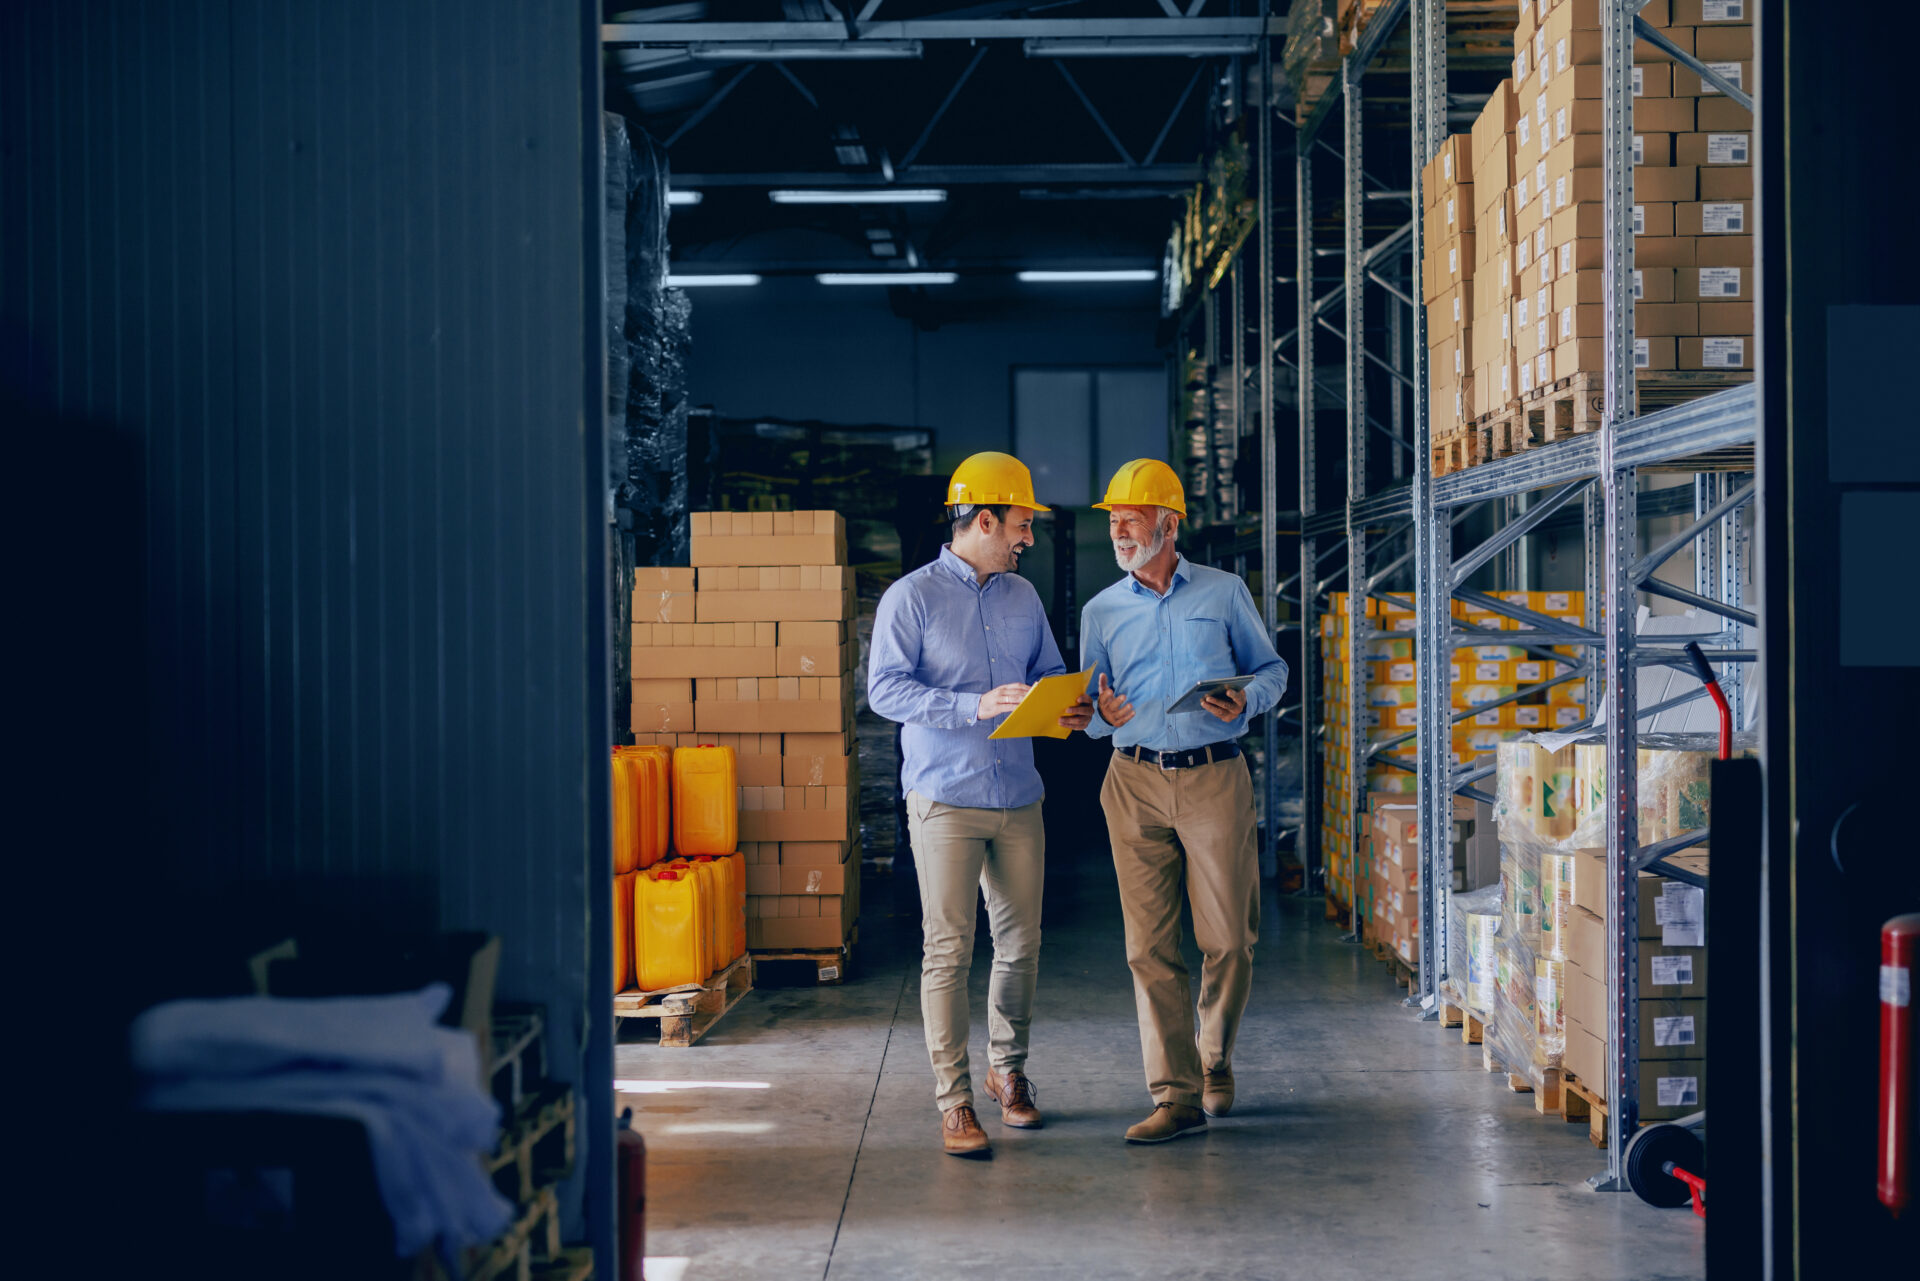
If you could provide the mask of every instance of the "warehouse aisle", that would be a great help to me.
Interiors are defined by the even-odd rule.
[[[645,1046],[636,1027],[617,1051],[622,1106],[635,1106],[649,1146],[649,1255],[681,1260],[649,1274],[699,1281],[754,1278],[1283,1278],[1678,1278],[1703,1276],[1702,1224],[1689,1213],[1656,1211],[1628,1195],[1594,1195],[1581,1182],[1600,1165],[1582,1129],[1544,1119],[1480,1068],[1479,1050],[1404,1011],[1383,966],[1341,941],[1314,901],[1268,899],[1251,1006],[1236,1060],[1240,1105],[1206,1135],[1156,1147],[1128,1147],[1120,1133],[1148,1111],[1112,870],[1104,861],[1076,871],[1057,858],[1049,879],[1041,978],[1030,1068],[1049,1125],[1037,1133],[1004,1130],[992,1105],[980,1109],[996,1151],[990,1163],[955,1159],[940,1152],[917,1000],[918,921],[892,915],[892,881],[868,880],[858,978],[843,988],[758,990],[691,1051]],[[984,1071],[985,928],[973,968],[976,1090]]]

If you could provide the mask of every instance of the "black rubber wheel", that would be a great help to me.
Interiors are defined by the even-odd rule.
[[[1630,1188],[1647,1203],[1664,1208],[1686,1207],[1691,1203],[1691,1193],[1686,1183],[1665,1171],[1663,1167],[1668,1162],[1699,1176],[1706,1177],[1704,1144],[1692,1130],[1674,1124],[1659,1124],[1640,1129],[1627,1143],[1623,1161]]]

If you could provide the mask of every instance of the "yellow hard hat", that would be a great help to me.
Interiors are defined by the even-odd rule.
[[[1031,474],[1028,468],[1016,458],[1004,453],[988,451],[974,454],[963,461],[952,475],[945,505],[1005,505],[1026,507],[1037,512],[1046,512],[1052,509],[1037,502]]]
[[[1134,506],[1156,506],[1172,510],[1184,519],[1186,515],[1183,486],[1176,472],[1166,463],[1153,459],[1137,459],[1122,465],[1111,479],[1104,500],[1093,505],[1096,509],[1111,510],[1115,505]]]

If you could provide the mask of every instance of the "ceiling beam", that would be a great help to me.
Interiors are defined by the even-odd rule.
[[[1046,39],[1177,39],[1203,37],[1286,36],[1285,19],[1160,17],[1131,19],[1034,19],[910,20],[870,22],[859,26],[859,38],[880,40],[962,41]],[[685,23],[603,23],[601,40],[608,45],[680,46],[695,43],[836,42],[848,39],[847,27],[839,22],[719,22]]]
[[[898,167],[896,181],[916,186],[1018,185],[1032,187],[1085,185],[1141,187],[1165,184],[1171,194],[1201,179],[1203,169],[1197,164],[1124,165],[1120,164],[1017,164],[1013,165],[963,165]],[[673,173],[675,189],[762,188],[861,188],[884,189],[889,186],[878,174],[830,171],[777,171],[771,172]]]

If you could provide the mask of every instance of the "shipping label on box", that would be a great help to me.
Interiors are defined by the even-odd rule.
[[[1684,369],[1750,369],[1747,341],[1744,336],[1713,336],[1681,339],[1679,346],[1680,365]]]
[[[1718,88],[1684,66],[1677,66],[1675,72],[1675,98],[1722,96]],[[1707,67],[1744,92],[1751,81],[1751,61],[1703,60]]]

